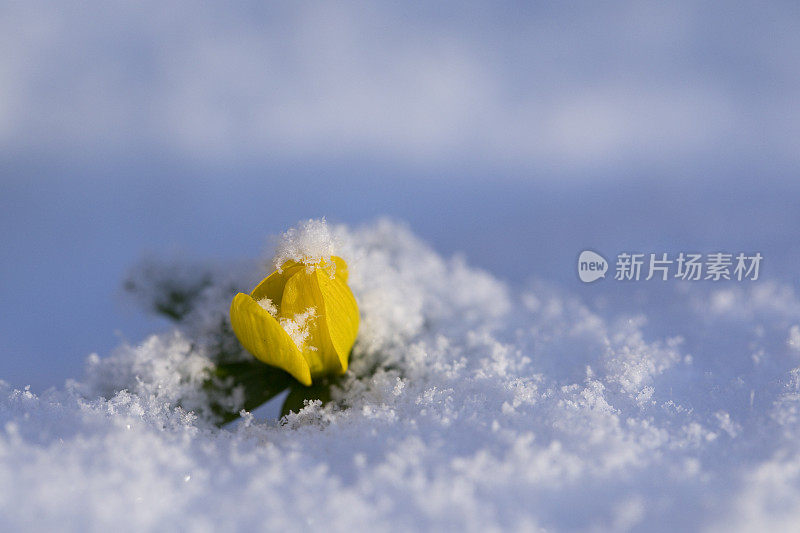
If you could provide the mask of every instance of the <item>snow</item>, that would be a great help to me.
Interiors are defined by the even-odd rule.
[[[336,254],[336,239],[331,233],[325,218],[319,220],[311,219],[302,222],[285,232],[277,244],[275,255],[272,262],[279,271],[285,261],[292,260],[309,265],[317,264],[323,261],[330,264],[332,255]]]
[[[337,241],[336,253],[349,262],[349,281],[363,316],[348,375],[328,406],[315,401],[280,421],[259,410],[220,430],[213,426],[201,380],[211,363],[209,328],[228,312],[230,286],[247,291],[265,274],[257,261],[245,269],[221,267],[206,279],[204,270],[185,268],[186,287],[202,287],[191,312],[179,327],[121,347],[107,357],[89,356],[84,377],[38,395],[3,383],[0,387],[0,521],[1,530],[292,530],[506,530],[790,531],[800,518],[800,358],[797,347],[800,299],[791,287],[764,280],[752,283],[700,284],[670,292],[668,302],[648,314],[600,305],[566,289],[539,283],[515,288],[457,258],[443,258],[397,222],[383,221],[355,228],[305,223],[277,253],[280,258],[334,253],[319,243]],[[234,394],[226,399],[234,409],[244,400]]]
[[[307,308],[305,311],[297,314],[292,318],[284,318],[279,321],[280,325],[294,342],[299,349],[303,350],[305,346],[310,333],[309,329],[314,323],[316,316],[316,308]],[[316,351],[318,347],[312,346],[307,347],[312,351]]]
[[[276,305],[268,298],[262,298],[257,301],[258,304],[271,315],[277,318],[278,312]]]
[[[295,314],[293,318],[280,318],[279,323],[298,347],[302,350],[310,333],[309,328],[313,323],[316,316],[316,308],[308,308],[303,312]],[[278,318],[278,310],[274,303],[268,298],[263,298],[256,301],[259,305],[274,317]],[[315,350],[318,348],[311,346],[310,350]]]

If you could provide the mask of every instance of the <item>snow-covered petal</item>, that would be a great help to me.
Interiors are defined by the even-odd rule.
[[[304,385],[311,385],[311,375],[308,363],[292,339],[276,319],[253,299],[250,295],[239,293],[233,300],[230,311],[231,324],[238,339],[245,348],[258,359],[270,365],[284,369]]]

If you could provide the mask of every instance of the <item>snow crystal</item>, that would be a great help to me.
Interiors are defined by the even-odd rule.
[[[273,317],[277,317],[278,311],[276,305],[268,298],[262,298],[256,302]]]
[[[602,314],[576,296],[540,283],[514,288],[456,258],[442,258],[400,224],[384,221],[357,229],[307,222],[279,246],[277,258],[323,257],[333,241],[349,265],[349,282],[361,309],[361,326],[348,371],[327,406],[316,400],[279,421],[244,411],[241,423],[217,430],[202,383],[214,364],[210,356],[232,295],[258,280],[258,267],[234,275],[229,269],[192,287],[200,291],[175,330],[150,336],[135,346],[123,345],[108,357],[90,356],[84,378],[38,395],[0,383],[0,528],[4,530],[313,530],[573,530],[722,531],[791,530],[800,519],[800,370],[795,343],[800,316],[800,298],[789,288],[765,281],[753,285],[674,292],[671,308],[647,316]],[[244,398],[233,393],[224,398],[230,409],[240,410]]]
[[[298,347],[301,351],[305,347],[306,341],[310,333],[309,330],[316,316],[316,309],[309,307],[304,312],[296,314],[293,318],[282,318],[279,322],[282,327]],[[308,348],[315,351],[319,348],[310,346]]]
[[[276,269],[280,270],[285,261],[292,260],[310,265],[322,262],[330,263],[331,256],[336,253],[336,241],[327,224],[326,219],[323,218],[319,220],[311,219],[302,222],[285,232],[277,244],[273,261]]]
[[[316,309],[311,307],[302,312],[297,314],[291,318],[280,318],[279,323],[298,347],[301,351],[305,346],[306,340],[311,332],[309,330],[316,316]],[[262,298],[256,302],[274,317],[278,317],[278,309],[269,298]],[[308,348],[313,351],[317,350],[317,347],[309,346]]]

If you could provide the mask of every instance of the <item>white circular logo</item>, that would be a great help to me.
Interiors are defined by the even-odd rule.
[[[600,255],[592,251],[587,250],[580,253],[578,260],[578,275],[582,282],[588,283],[596,281],[597,279],[604,278],[608,268],[608,262]]]

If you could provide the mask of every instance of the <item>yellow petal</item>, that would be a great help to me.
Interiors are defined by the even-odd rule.
[[[305,312],[310,308],[314,309],[315,317],[307,323],[308,333],[302,352],[310,367],[312,377],[343,372],[342,366],[334,348],[331,343],[324,320],[325,309],[322,296],[317,279],[318,270],[314,268],[311,272],[301,269],[295,272],[286,283],[279,309],[279,318],[293,319],[297,315]]]
[[[345,261],[341,257],[335,256],[331,256],[331,259],[335,266],[335,277],[345,283],[347,283],[348,279],[348,267]]]
[[[280,307],[280,317],[291,318],[313,306],[317,317],[309,326],[309,335],[306,345],[317,349],[304,348],[303,353],[310,365],[312,377],[333,373],[344,373],[348,366],[348,357],[358,332],[359,316],[357,304],[349,288],[344,281],[347,276],[346,262],[335,256],[336,267],[335,276],[331,277],[325,268],[314,269],[311,273],[300,269],[287,281]]]
[[[337,264],[336,275],[332,278],[320,270],[316,271],[319,288],[321,293],[325,311],[323,315],[324,327],[327,331],[327,336],[340,362],[343,373],[347,370],[349,354],[355,341],[359,325],[359,313],[356,301],[345,281],[347,273],[346,264],[342,261],[344,265],[344,279],[339,276],[340,268]]]
[[[292,339],[275,319],[250,296],[240,292],[235,297],[231,305],[231,324],[236,335],[243,346],[258,359],[270,365],[281,368],[289,373],[305,386],[311,385],[311,372],[308,364]]]
[[[271,300],[274,305],[278,306],[282,299],[283,290],[287,280],[299,269],[304,267],[302,264],[290,260],[285,262],[281,268],[282,272],[275,271],[257,285],[250,293],[254,300],[258,301],[267,298]]]

